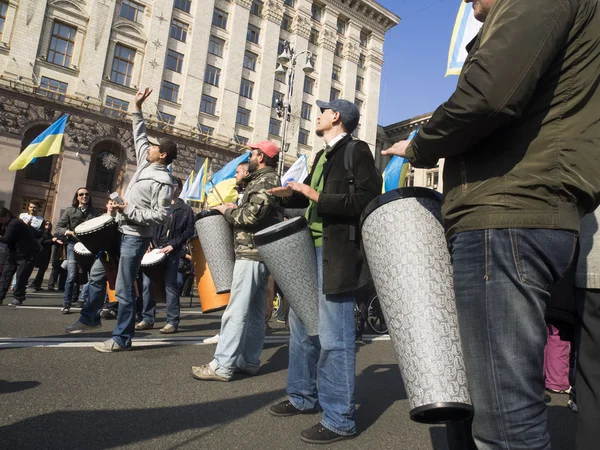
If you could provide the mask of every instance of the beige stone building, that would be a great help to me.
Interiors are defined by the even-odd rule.
[[[313,134],[318,114],[315,99],[346,98],[359,104],[363,119],[357,135],[375,148],[385,32],[398,23],[399,18],[372,0],[0,0],[0,203],[19,213],[31,198],[43,201],[48,219],[56,220],[79,186],[88,186],[101,204],[111,190],[122,191],[135,168],[128,107],[138,88],[149,86],[155,92],[143,108],[151,130],[156,136],[169,135],[181,145],[180,156],[174,165],[174,173],[184,178],[206,158],[210,158],[212,172],[240,153],[248,140],[272,139],[281,142],[282,125],[274,106],[276,99],[288,92],[284,77],[276,76],[277,58],[287,40],[297,53],[310,51],[315,71],[306,77],[299,60],[291,99],[292,117],[288,127],[289,161],[321,144]],[[64,150],[59,156],[41,158],[22,171],[8,172],[8,166],[36,135],[65,112],[71,115],[65,135]]]

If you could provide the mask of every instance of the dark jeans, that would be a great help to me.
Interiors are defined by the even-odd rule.
[[[581,323],[579,348],[576,379],[578,416],[576,441],[578,450],[596,450],[600,442],[600,290],[594,289],[576,289],[576,301]]]
[[[57,265],[53,266],[48,282],[48,289],[51,290],[55,288],[55,284],[57,289],[62,290],[64,289],[66,281],[67,273],[65,270],[60,267],[60,260]]]
[[[35,255],[28,257],[17,257],[17,255],[13,253],[9,253],[3,268],[0,278],[0,302],[4,300],[9,289],[14,275],[16,274],[16,284],[13,290],[13,295],[16,300],[23,301],[25,300],[25,292],[28,280],[33,270],[35,259]]]
[[[43,255],[38,255],[37,259],[38,263],[38,271],[31,285],[33,287],[36,289],[41,289],[43,281],[43,279],[49,264],[50,254],[46,250]]]
[[[449,425],[449,445],[451,449],[473,448],[473,439],[479,450],[496,449],[527,450],[550,449],[544,393],[543,363],[546,339],[545,308],[553,289],[573,262],[577,248],[577,233],[568,231],[539,229],[494,229],[459,233],[450,239],[449,244],[452,259],[457,309],[468,380],[475,413],[471,429],[463,423]]]

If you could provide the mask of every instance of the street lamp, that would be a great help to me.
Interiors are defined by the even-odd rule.
[[[289,145],[287,141],[287,134],[288,124],[291,114],[291,100],[293,93],[296,66],[298,58],[302,55],[306,55],[305,63],[302,69],[304,73],[308,75],[315,71],[312,62],[313,53],[307,50],[303,51],[296,54],[294,49],[288,41],[284,41],[283,50],[277,59],[279,64],[275,72],[276,75],[287,75],[287,93],[282,100],[277,100],[276,107],[278,117],[282,118],[283,122],[282,144],[280,150],[277,174],[281,177],[283,174],[285,155],[288,151]],[[285,67],[290,64],[289,70]]]

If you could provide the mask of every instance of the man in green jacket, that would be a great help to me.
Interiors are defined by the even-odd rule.
[[[410,143],[402,141],[382,153],[406,156],[415,167],[433,167],[440,158],[445,158],[443,218],[453,262],[455,291],[469,383],[475,412],[472,427],[463,427],[480,449],[549,449],[542,369],[546,332],[543,312],[552,290],[575,259],[580,218],[597,206],[600,196],[600,4],[595,0],[464,0],[473,4],[475,17],[485,25],[468,48],[469,54],[453,96],[436,110],[431,119]],[[456,426],[449,428],[449,436],[462,437]],[[469,443],[454,444],[465,449]]]

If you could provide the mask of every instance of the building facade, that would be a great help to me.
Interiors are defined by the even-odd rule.
[[[208,156],[213,171],[241,152],[246,142],[271,138],[280,143],[283,125],[274,107],[276,100],[287,93],[286,78],[275,74],[277,58],[287,40],[297,53],[310,51],[315,72],[305,76],[301,61],[295,73],[291,103],[292,116],[288,126],[289,162],[321,145],[314,133],[318,112],[315,103],[317,99],[345,98],[357,103],[364,118],[356,135],[375,148],[384,37],[386,32],[400,21],[398,17],[371,0],[0,0],[0,202],[17,212],[32,198],[44,202],[46,218],[55,219],[70,204],[76,187],[87,185],[103,201],[111,190],[122,191],[135,168],[128,109],[137,89],[149,86],[154,92],[143,108],[152,133],[172,136],[181,146],[180,156],[174,165],[174,173],[184,178]],[[63,150],[59,156],[40,158],[23,171],[7,172],[8,166],[34,137],[65,112],[70,114]]]

